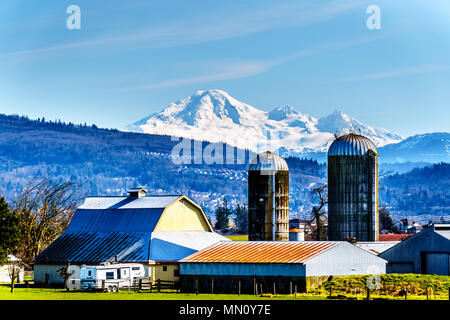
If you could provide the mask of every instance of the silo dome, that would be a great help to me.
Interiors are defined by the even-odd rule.
[[[351,133],[337,138],[331,145],[328,152],[328,240],[339,241],[354,237],[359,241],[377,241],[379,228],[378,205],[378,155],[376,147],[370,139],[361,135]]]
[[[288,165],[284,158],[270,151],[267,151],[257,155],[250,163],[249,167],[249,171],[289,171]]]
[[[352,133],[338,137],[330,146],[328,152],[328,156],[366,156],[370,149],[377,156],[377,150],[373,142],[368,138],[364,136]]]

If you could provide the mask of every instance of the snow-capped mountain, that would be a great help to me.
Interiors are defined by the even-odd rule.
[[[247,149],[257,152],[268,150],[276,150],[283,155],[325,151],[334,138],[334,134],[341,134],[351,132],[360,133],[372,139],[377,146],[381,146],[403,140],[401,136],[381,128],[374,127],[363,123],[339,111],[333,113],[326,117],[318,119],[298,111],[289,105],[266,112],[235,99],[225,92],[220,90],[202,90],[189,97],[171,104],[160,112],[151,115],[131,125],[127,126],[127,130],[138,132],[169,135],[212,142],[224,142],[243,149]]]
[[[409,137],[399,143],[386,145],[378,150],[381,157],[387,162],[404,162],[408,161],[423,162],[450,162],[450,133],[444,132],[438,132],[434,133],[420,134]]]

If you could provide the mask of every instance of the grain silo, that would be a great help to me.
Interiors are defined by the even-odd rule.
[[[376,147],[370,139],[361,135],[351,133],[339,137],[332,143],[328,151],[328,226],[329,240],[342,240],[355,237],[357,241],[377,241],[379,228],[378,205],[378,156]]]
[[[289,241],[289,170],[286,161],[281,157],[269,151],[257,155],[250,164],[248,174],[248,201],[249,223],[249,240],[258,241]]]

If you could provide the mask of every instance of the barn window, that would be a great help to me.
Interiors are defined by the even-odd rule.
[[[167,266],[163,266],[163,271],[167,271]]]

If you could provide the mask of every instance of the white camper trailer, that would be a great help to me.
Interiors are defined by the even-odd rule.
[[[142,264],[122,263],[102,263],[102,264],[94,266],[83,265],[79,267],[79,272],[76,271],[76,266],[72,266],[74,270],[68,280],[68,289],[93,290],[105,289],[109,292],[117,291],[119,288],[132,286],[134,280],[138,278],[144,277],[145,273],[144,268]]]

